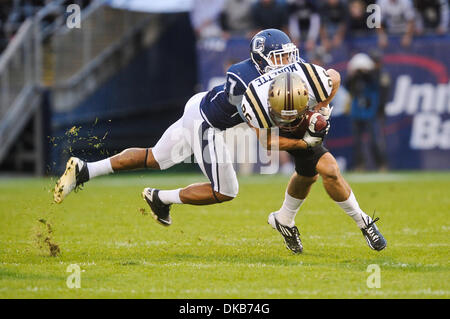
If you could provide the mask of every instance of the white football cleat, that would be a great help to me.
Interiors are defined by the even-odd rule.
[[[55,203],[61,203],[67,195],[79,186],[85,182],[89,180],[89,175],[86,163],[78,158],[72,156],[67,162],[65,171],[56,184],[53,193]]]

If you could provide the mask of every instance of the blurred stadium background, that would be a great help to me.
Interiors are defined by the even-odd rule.
[[[400,0],[373,1],[351,0],[294,1],[288,0],[150,0],[83,0],[61,1],[29,0],[1,0],[0,8],[0,173],[53,175],[61,172],[68,157],[74,155],[89,160],[99,159],[131,146],[148,147],[154,145],[164,130],[182,114],[185,102],[196,92],[206,90],[222,82],[228,65],[249,57],[249,39],[260,29],[274,27],[285,30],[297,44],[304,59],[340,71],[343,84],[334,103],[332,126],[326,144],[337,158],[342,170],[448,170],[450,166],[450,36],[448,32],[449,13],[447,0],[424,1]],[[369,6],[375,3],[381,7],[381,28],[368,28],[367,20],[375,21]],[[281,154],[282,173],[293,169],[288,160]],[[251,173],[255,168],[241,167],[241,173]]]

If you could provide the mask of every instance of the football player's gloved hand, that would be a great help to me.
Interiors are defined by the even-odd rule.
[[[322,143],[323,139],[322,137],[312,136],[309,132],[309,130],[307,130],[304,135],[302,139],[307,145],[307,147],[308,149],[316,146]],[[314,134],[313,132],[312,134]]]
[[[303,137],[303,141],[307,144],[307,148],[309,149],[318,145],[322,143],[325,137],[328,133],[330,126],[331,125],[329,120],[327,120],[327,124],[325,128],[324,127],[321,131],[315,132],[314,132],[308,128]]]
[[[329,119],[331,115],[331,113],[333,109],[333,107],[330,107],[329,105],[325,107],[321,107],[318,112],[324,116],[326,120],[330,120]]]

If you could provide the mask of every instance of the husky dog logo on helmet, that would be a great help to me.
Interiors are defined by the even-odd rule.
[[[298,49],[284,32],[276,29],[268,29],[259,32],[252,38],[250,54],[252,60],[261,74],[265,73],[285,65],[296,62],[299,58],[299,53]]]
[[[265,38],[263,37],[256,37],[256,35],[252,42],[252,51],[256,53],[261,53],[264,51],[265,43]]]

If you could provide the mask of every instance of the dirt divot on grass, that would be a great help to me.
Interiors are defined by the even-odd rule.
[[[38,219],[39,224],[36,227],[34,238],[36,244],[40,251],[44,251],[50,255],[48,256],[54,257],[58,256],[62,253],[58,244],[54,242],[53,235],[53,229],[51,224],[45,219],[41,218],[42,219]]]

